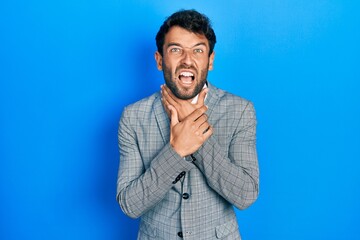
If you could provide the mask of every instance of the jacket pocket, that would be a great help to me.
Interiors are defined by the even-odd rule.
[[[237,223],[235,219],[229,221],[224,224],[217,226],[215,230],[216,232],[216,237],[219,239],[223,238],[227,236],[236,231],[238,231]]]
[[[144,234],[150,237],[154,237],[154,239],[157,235],[157,231],[155,227],[154,227],[150,224],[144,221],[141,221],[139,230],[140,234]]]

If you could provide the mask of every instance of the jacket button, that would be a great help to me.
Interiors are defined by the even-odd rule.
[[[177,235],[181,238],[183,238],[183,233],[182,232],[178,232]]]
[[[183,193],[182,197],[184,198],[182,199],[188,199],[190,195],[187,193]]]

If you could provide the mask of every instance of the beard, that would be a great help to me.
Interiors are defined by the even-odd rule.
[[[166,85],[176,97],[183,100],[187,100],[192,99],[197,95],[198,95],[203,88],[205,83],[207,82],[208,66],[200,71],[200,76],[197,77],[199,78],[192,81],[196,81],[194,86],[193,88],[189,88],[181,87],[177,86],[177,81],[179,81],[179,77],[174,75],[178,72],[178,69],[191,69],[195,71],[197,70],[192,67],[188,67],[181,65],[180,66],[176,68],[176,70],[174,74],[172,73],[170,67],[169,69],[163,61],[163,73]]]

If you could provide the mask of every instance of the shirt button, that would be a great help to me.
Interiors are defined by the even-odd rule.
[[[183,193],[182,197],[184,198],[182,199],[188,199],[190,195],[187,193]]]
[[[183,233],[182,232],[178,232],[177,235],[181,238],[183,238]]]

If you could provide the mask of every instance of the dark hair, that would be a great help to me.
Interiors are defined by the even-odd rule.
[[[210,50],[209,55],[212,53],[216,42],[216,36],[214,31],[212,28],[209,18],[203,14],[200,13],[195,10],[181,10],[174,13],[164,21],[163,25],[160,28],[156,36],[156,43],[158,52],[163,56],[163,48],[165,36],[172,26],[178,26],[187,30],[194,33],[201,34],[205,35],[209,43]]]

